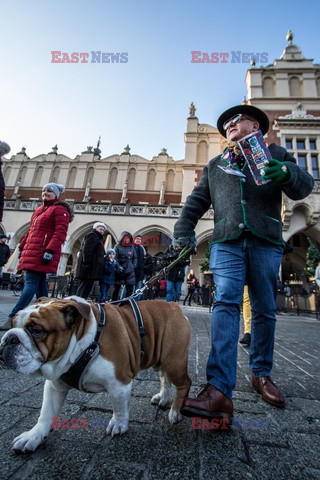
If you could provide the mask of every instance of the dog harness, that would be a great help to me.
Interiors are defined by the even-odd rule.
[[[83,386],[83,378],[86,371],[89,366],[96,358],[99,354],[100,350],[99,345],[99,338],[102,330],[106,323],[106,318],[105,311],[100,304],[97,304],[100,313],[100,317],[95,337],[93,341],[79,357],[74,364],[70,367],[68,371],[60,376],[60,379],[69,386],[78,390],[90,393]],[[142,338],[145,334],[144,324],[140,309],[137,303],[133,298],[129,297],[120,301],[110,302],[114,304],[116,303],[122,306],[129,303],[133,311],[137,325],[139,329],[140,338]],[[142,348],[141,349],[141,360],[143,359],[144,355]]]

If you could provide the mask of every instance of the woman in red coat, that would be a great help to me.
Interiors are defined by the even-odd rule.
[[[28,232],[19,244],[20,256],[18,269],[26,271],[24,287],[18,302],[9,315],[8,320],[0,326],[0,329],[8,329],[11,325],[11,320],[17,312],[25,308],[31,301],[34,295],[38,298],[42,296],[48,296],[48,290],[46,278],[47,273],[56,273],[61,253],[62,246],[66,238],[69,222],[71,221],[72,215],[69,205],[65,202],[58,201],[59,196],[64,190],[64,186],[54,183],[45,184],[42,191],[43,205],[39,206],[32,215]]]

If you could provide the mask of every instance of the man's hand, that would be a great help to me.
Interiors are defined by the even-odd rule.
[[[48,264],[52,261],[54,253],[54,252],[47,250],[46,250],[43,255],[42,259],[42,263],[44,264]]]
[[[174,237],[173,236],[172,245],[174,248],[177,247],[182,248],[186,246],[192,246],[196,249],[197,244],[197,240],[195,236],[196,235],[191,235],[187,236],[184,236],[176,238]]]
[[[290,176],[290,173],[288,168],[284,162],[281,162],[275,159],[271,158],[270,160],[269,158],[269,164],[265,169],[265,173],[263,177],[265,180],[271,179],[274,184],[280,183],[289,180]]]

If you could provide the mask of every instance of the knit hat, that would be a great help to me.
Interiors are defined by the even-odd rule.
[[[112,254],[116,254],[115,250],[111,248],[112,249],[108,249],[106,252],[106,256],[109,256],[107,255],[114,253]]]
[[[57,198],[59,198],[60,194],[64,192],[64,186],[61,184],[53,183],[49,183],[45,185],[44,185],[42,189],[43,190],[48,190],[54,193]]]
[[[8,237],[4,234],[0,234],[0,239],[5,239],[3,238],[7,239]]]
[[[0,141],[0,158],[4,155],[10,152],[10,147],[7,143],[3,142]]]
[[[95,230],[100,227],[103,227],[106,231],[107,229],[107,228],[105,224],[101,222],[97,222],[93,225],[93,229]]]

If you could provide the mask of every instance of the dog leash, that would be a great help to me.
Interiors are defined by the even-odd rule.
[[[61,375],[60,379],[69,386],[78,390],[86,392],[82,383],[84,374],[88,367],[98,355],[100,351],[99,344],[99,338],[106,321],[105,311],[100,304],[96,304],[99,310],[100,316],[95,337],[92,343],[87,348],[78,358],[74,364],[70,367],[68,371]],[[141,340],[141,362],[142,362],[144,355],[142,344],[145,333],[144,324],[140,309],[135,298],[140,295],[146,290],[150,288],[161,278],[167,275],[170,270],[185,257],[190,254],[193,247],[189,247],[185,246],[182,250],[177,258],[170,264],[162,269],[154,276],[145,283],[144,287],[137,290],[129,297],[111,302],[108,304],[117,304],[121,306],[129,303],[133,312],[138,327]]]
[[[185,246],[181,251],[179,255],[172,263],[167,266],[163,268],[155,275],[146,282],[142,288],[136,290],[131,296],[124,299],[122,300],[127,300],[139,296],[149,289],[158,282],[158,280],[168,275],[169,271],[178,263],[187,256],[189,256],[191,252],[194,247],[192,246]],[[116,302],[111,302],[109,303],[114,303],[119,301],[114,301]]]

